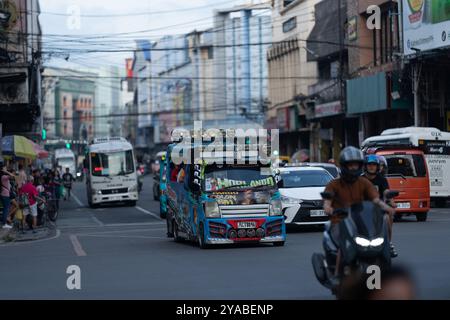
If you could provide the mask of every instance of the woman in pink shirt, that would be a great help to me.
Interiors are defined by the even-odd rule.
[[[11,203],[10,196],[11,185],[10,182],[10,178],[14,176],[6,170],[3,163],[0,163],[0,173],[1,179],[0,177],[1,183],[1,200],[3,208],[2,215],[2,221],[3,229],[10,229],[13,227],[7,224],[7,220],[9,213],[10,201]]]

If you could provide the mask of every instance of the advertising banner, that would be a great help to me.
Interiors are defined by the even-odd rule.
[[[404,55],[410,55],[420,51],[425,51],[445,47],[450,45],[450,0],[402,0],[402,10],[404,37]]]

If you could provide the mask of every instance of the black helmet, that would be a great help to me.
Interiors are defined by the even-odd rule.
[[[357,179],[363,172],[364,161],[365,161],[362,151],[354,147],[350,146],[345,148],[341,151],[340,156],[339,162],[341,167],[341,171],[343,179],[349,182],[353,182],[357,180]],[[350,170],[347,168],[347,164],[353,162],[359,163],[359,168],[355,170]]]

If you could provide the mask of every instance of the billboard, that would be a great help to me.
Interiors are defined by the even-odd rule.
[[[450,0],[402,0],[402,10],[404,37],[404,54],[408,55],[416,53],[417,49],[421,51],[425,51],[450,46]]]

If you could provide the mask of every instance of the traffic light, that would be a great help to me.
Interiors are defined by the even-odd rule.
[[[42,129],[42,133],[41,136],[42,140],[46,140],[47,138],[47,133],[46,129]]]
[[[66,143],[66,147],[67,149],[71,149],[71,144],[70,143]]]

